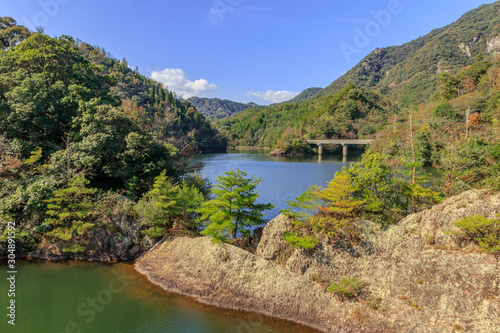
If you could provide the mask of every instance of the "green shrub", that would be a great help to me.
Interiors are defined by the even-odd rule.
[[[294,200],[287,201],[289,207],[279,212],[291,218],[298,220],[303,220],[312,217],[315,213],[319,204],[319,200],[317,194],[319,187],[315,185],[311,186],[303,193]]]
[[[500,254],[500,220],[496,219],[488,219],[485,217],[477,214],[476,216],[468,217],[454,223],[454,225],[462,229],[458,232],[451,232],[454,234],[459,234],[467,240],[472,241],[481,246],[482,249],[487,252],[496,254]]]
[[[310,235],[303,237],[299,236],[296,232],[292,233],[288,232],[285,232],[285,236],[283,239],[288,242],[288,244],[294,247],[298,248],[309,249],[313,249],[319,242],[319,240],[314,237],[315,236]]]
[[[193,185],[188,185],[185,181],[175,185],[172,179],[168,178],[165,169],[160,175],[155,178],[155,182],[152,189],[141,198],[134,209],[142,220],[142,224],[145,228],[142,233],[154,238],[160,238],[166,235],[167,231],[174,227],[178,227],[184,231],[191,232],[196,232],[198,225],[195,210],[200,206],[204,199],[200,191]]]
[[[340,283],[332,283],[327,289],[328,292],[332,292],[342,297],[350,299],[358,297],[361,293],[364,286],[364,284],[359,278],[353,277],[341,278]]]
[[[362,236],[361,231],[357,225],[352,222],[354,221],[347,219],[338,219],[328,216],[315,216],[309,221],[312,226],[312,229],[314,232],[321,233],[329,237],[331,241],[337,242],[341,241],[350,243],[354,244],[358,244],[361,240]]]
[[[461,117],[459,117],[459,116],[454,109],[452,105],[446,102],[444,102],[436,106],[433,110],[433,114],[434,116],[448,119],[456,120]]]

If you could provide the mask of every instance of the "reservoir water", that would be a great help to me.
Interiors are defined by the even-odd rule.
[[[201,304],[189,298],[166,292],[148,282],[146,278],[135,272],[131,263],[104,264],[100,263],[66,262],[61,263],[17,260],[16,298],[16,326],[7,325],[8,290],[7,269],[6,263],[0,263],[1,276],[0,285],[0,333],[35,333],[140,333],[220,333],[227,332],[242,333],[283,332],[302,333],[315,331],[299,325],[254,314],[227,310]],[[324,157],[320,162],[317,157],[293,158],[272,158],[264,154],[236,153],[203,156],[204,167],[199,172],[214,183],[217,176],[230,169],[239,168],[248,172],[248,176],[255,176],[263,178],[257,189],[261,195],[258,201],[275,203],[277,206],[266,214],[267,219],[274,218],[286,205],[286,201],[293,199],[312,185],[324,186],[346,163],[336,156]],[[358,156],[347,161],[359,160]]]
[[[6,265],[0,265],[2,279],[0,283],[1,297],[1,312],[0,332],[5,333],[165,333],[221,333],[226,332],[239,333],[288,332],[303,333],[315,331],[292,323],[255,314],[227,310],[201,304],[190,298],[166,292],[151,283],[143,276],[137,273],[129,263],[102,264],[103,263],[19,261],[17,265],[16,298],[16,325],[12,326],[7,323],[7,299]]]
[[[276,205],[274,209],[265,212],[265,219],[269,220],[279,215],[279,210],[287,208],[287,201],[292,200],[306,190],[311,185],[327,186],[327,182],[333,179],[336,172],[341,170],[343,166],[348,166],[352,162],[361,161],[361,156],[348,156],[346,161],[343,161],[342,156],[336,155],[293,157],[270,157],[263,151],[236,151],[226,154],[205,155],[201,159],[204,165],[200,172],[201,176],[208,179],[215,186],[217,176],[223,175],[225,171],[240,169],[247,172],[247,177],[255,176],[262,179],[257,188],[260,196],[256,201],[262,203],[271,203]]]

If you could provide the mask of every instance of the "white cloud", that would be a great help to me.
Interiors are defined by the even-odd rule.
[[[194,96],[198,96],[202,97],[201,93],[210,90],[214,90],[218,88],[216,84],[210,84],[207,80],[203,79],[199,79],[194,81],[188,80],[184,71],[180,69],[167,68],[160,71],[152,71],[151,78],[164,84],[169,90],[173,91],[180,97],[186,99]]]
[[[266,92],[260,92],[262,91],[256,92],[250,91],[246,92],[247,97],[248,96],[255,96],[262,100],[274,103],[278,103],[289,100],[298,95],[301,92],[281,91],[277,91],[269,90]]]

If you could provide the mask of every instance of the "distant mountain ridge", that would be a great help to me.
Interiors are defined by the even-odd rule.
[[[455,22],[447,26],[433,30],[429,34],[402,45],[376,49],[345,74],[321,91],[318,96],[332,95],[340,91],[348,82],[361,87],[374,88],[387,95],[402,106],[421,103],[428,99],[438,86],[439,74],[443,72],[455,73],[477,61],[477,57],[490,57],[500,53],[500,0],[492,4],[483,5],[466,13]]]
[[[350,70],[325,88],[309,88],[290,100],[270,106],[275,106],[292,103],[299,103],[321,97],[334,95],[341,91],[343,87],[350,83],[357,87],[374,89],[402,107],[425,102],[438,90],[440,74],[446,72],[454,74],[471,65],[482,57],[486,59],[500,55],[500,0],[492,4],[483,5],[466,13],[455,22],[444,27],[435,29],[423,36],[402,45],[375,49]],[[206,117],[221,119],[250,108],[263,107],[253,103],[244,104],[225,100],[192,97],[188,100]]]
[[[272,105],[265,109],[250,109],[216,123],[217,128],[228,140],[229,146],[279,147],[284,150],[305,151],[304,139],[347,138],[373,138],[389,131],[386,127],[392,122],[392,132],[396,133],[397,122],[402,122],[409,113],[418,110],[422,119],[433,122],[436,129],[443,122],[449,125],[454,121],[463,121],[463,116],[469,107],[484,124],[494,122],[500,111],[500,94],[497,88],[500,84],[500,0],[493,4],[481,6],[465,14],[453,24],[432,31],[427,35],[400,46],[393,46],[373,51],[352,69],[329,86],[314,95],[314,89],[308,91],[313,94],[303,102],[290,101]],[[421,136],[429,129],[423,125]],[[443,133],[436,132],[436,139]]]
[[[293,103],[297,103],[305,101],[313,97],[323,90],[323,88],[315,87],[311,87],[313,88],[308,88],[304,90],[298,95],[290,100],[280,103],[278,104]]]
[[[192,97],[187,99],[200,113],[209,118],[218,119],[228,117],[235,113],[237,113],[250,108],[256,108],[263,107],[255,103],[241,103],[228,100],[224,100],[216,98],[208,98]]]
[[[252,102],[248,103],[241,103],[225,99],[213,98],[192,97],[187,99],[200,113],[209,118],[218,119],[229,117],[232,115],[251,108],[265,108],[268,106],[262,106]],[[313,97],[323,90],[323,88],[315,87],[311,88],[307,88],[298,95],[290,100],[274,104],[271,105],[279,105],[289,103],[297,103],[305,101]]]

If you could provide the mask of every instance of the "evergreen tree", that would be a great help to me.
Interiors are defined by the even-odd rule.
[[[164,170],[155,180],[152,190],[148,192],[138,204],[136,209],[143,220],[142,224],[147,228],[142,232],[152,237],[163,237],[171,227],[179,227],[188,231],[193,231],[197,230],[197,225],[195,219],[195,210],[199,208],[204,199],[203,195],[194,185],[190,185],[185,182],[175,185],[173,183]]]
[[[69,187],[54,191],[54,198],[46,200],[48,209],[45,213],[50,217],[45,220],[45,225],[53,230],[46,233],[46,236],[57,238],[63,241],[65,245],[62,251],[71,252],[83,252],[85,249],[85,236],[95,225],[94,220],[97,213],[95,208],[95,204],[92,199],[98,189],[92,188],[87,188],[89,181],[83,176],[77,176],[69,182]]]
[[[0,49],[10,49],[23,40],[27,38],[31,35],[30,31],[24,26],[17,25],[17,22],[13,18],[9,17],[0,17]]]
[[[332,180],[328,183],[328,187],[323,189],[318,193],[318,197],[324,202],[323,206],[318,207],[319,211],[324,214],[338,218],[347,218],[356,216],[362,209],[364,203],[363,199],[356,198],[354,194],[357,190],[356,186],[353,184],[353,180],[349,175],[346,168],[341,172],[337,172]]]
[[[315,185],[311,186],[303,193],[294,200],[287,201],[288,205],[288,208],[280,211],[283,214],[287,216],[298,220],[302,220],[307,219],[315,215],[318,205],[318,195],[319,187]]]
[[[197,211],[202,214],[201,218],[207,222],[207,228],[201,233],[204,235],[209,235],[218,240],[228,240],[230,236],[233,241],[237,239],[237,235],[240,233],[248,237],[250,234],[249,228],[266,223],[263,219],[263,211],[275,207],[271,204],[256,204],[255,201],[260,195],[255,190],[261,179],[253,177],[246,179],[247,173],[239,169],[233,171],[232,169],[224,173],[226,175],[217,177],[217,185],[213,188],[211,192],[215,197],[211,200],[204,203],[202,208]]]

